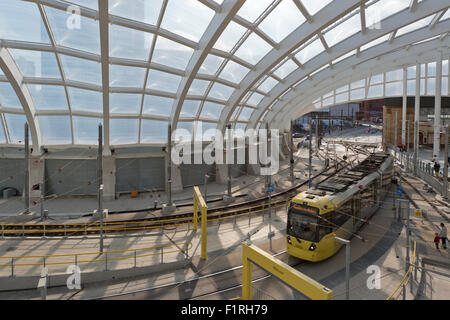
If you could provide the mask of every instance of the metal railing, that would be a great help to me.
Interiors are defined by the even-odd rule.
[[[164,264],[164,255],[171,253],[183,252],[186,260],[187,260],[189,251],[192,247],[192,242],[182,242],[178,243],[173,243],[149,247],[131,249],[104,251],[106,252],[84,252],[69,254],[43,255],[21,256],[4,256],[0,257],[0,260],[9,260],[9,263],[0,264],[0,267],[10,267],[11,272],[9,276],[13,277],[15,276],[17,267],[36,266],[40,266],[47,267],[51,265],[76,265],[90,263],[96,263],[103,262],[105,267],[104,271],[108,271],[108,261],[121,261],[133,259],[135,269],[137,266],[138,259],[146,257],[160,255],[160,263]],[[29,263],[16,263],[20,260],[24,260],[25,259],[41,260],[40,261]],[[111,257],[112,254],[119,254],[122,253],[133,253],[129,255],[120,257]],[[56,259],[67,258],[67,261],[48,261],[52,259]],[[97,255],[97,258],[85,260],[87,259],[82,257]],[[164,252],[164,248],[170,248],[174,246],[178,248]],[[157,252],[138,254],[140,252],[150,251],[151,250],[157,250]]]
[[[417,256],[416,245],[416,241],[414,241],[414,249],[412,259],[412,261],[407,271],[399,284],[396,288],[386,300],[393,300],[391,299],[397,300],[401,294],[403,294],[403,298],[405,301],[406,292],[406,288],[411,278],[412,272],[413,272],[413,268],[417,269]],[[395,297],[393,296],[397,293]]]

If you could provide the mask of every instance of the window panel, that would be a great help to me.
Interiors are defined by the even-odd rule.
[[[347,101],[348,101],[348,92],[344,93],[338,94],[336,96],[336,103],[341,103]]]
[[[442,75],[445,76],[449,74],[448,71],[449,73],[449,60],[443,60],[442,63]]]
[[[171,114],[172,108],[174,101],[173,99],[164,97],[149,95],[145,95],[143,109],[143,114],[160,115],[169,117]]]
[[[109,13],[115,15],[121,16],[130,19],[146,23],[153,25],[156,25],[163,1],[164,0],[136,0],[132,1],[126,0],[109,0]]]
[[[381,74],[373,75],[370,80],[370,84],[372,85],[374,84],[378,84],[383,83],[384,79],[384,75],[382,72]]]
[[[103,97],[101,92],[69,87],[68,89],[71,105],[72,111],[84,111],[102,113],[103,111]]]
[[[236,23],[232,21],[231,21],[220,36],[214,46],[214,48],[228,52],[232,49],[247,30],[247,29]]]
[[[386,86],[385,91],[385,95],[389,97],[390,96],[402,96],[403,94],[403,86],[402,82],[394,82],[392,83],[387,83]]]
[[[13,114],[4,114],[5,119],[8,131],[9,138],[11,144],[23,144],[24,142],[24,126],[27,121],[27,120],[25,115]]]
[[[110,24],[109,27],[109,36],[110,40],[109,45],[109,53],[111,57],[115,57],[133,59],[143,60],[147,61],[149,57],[149,54],[153,38],[153,34],[137,30],[116,25]]]
[[[365,88],[361,88],[361,89],[352,90],[350,94],[351,95],[350,100],[360,100],[365,98]]]
[[[50,43],[46,29],[37,6],[35,3],[13,0],[2,0],[0,3],[0,38],[3,39],[25,41],[43,43]]]
[[[9,49],[10,53],[17,65],[22,75],[26,77],[34,77],[57,78],[61,78],[61,74],[57,63],[55,54],[50,52],[44,52],[31,50]]]
[[[45,145],[64,144],[68,144],[72,143],[70,118],[67,116],[39,116],[38,118],[41,132],[42,134],[42,143]]]
[[[270,45],[257,35],[253,32],[245,41],[236,52],[235,55],[240,58],[252,64],[257,64],[272,48]]]
[[[146,71],[146,69],[142,68],[125,66],[119,65],[110,65],[109,71],[110,79],[110,86],[114,87],[114,86],[118,87],[122,86],[127,87],[136,87],[143,88]]]
[[[67,99],[64,87],[63,86],[43,85],[33,85],[29,84],[28,87],[32,96],[33,101],[35,106],[37,110],[68,110]]]
[[[210,81],[202,80],[198,79],[194,79],[189,89],[188,94],[195,95],[199,95],[203,96],[205,93],[210,83]]]
[[[14,90],[11,85],[7,82],[0,82],[0,106],[7,108],[18,108],[16,109],[22,108],[22,106]]]
[[[143,119],[141,125],[141,143],[167,143],[168,127],[168,121],[163,121]]]
[[[0,120],[0,144],[4,144],[6,143],[6,139],[4,130],[2,122]],[[1,114],[0,116],[1,118]]]
[[[398,81],[403,79],[403,70],[401,69],[396,70],[387,72],[386,73],[386,82],[394,81]]]
[[[377,85],[369,87],[368,94],[368,98],[379,97],[383,96],[383,85]]]
[[[290,59],[289,59],[274,72],[275,75],[283,79],[288,75],[294,71],[299,68],[297,64]]]
[[[374,28],[378,29],[383,28],[382,20],[408,7],[410,3],[410,0],[381,0],[370,5],[365,11],[366,13],[366,24],[369,29]]]
[[[310,15],[314,15],[323,8],[327,5],[333,1],[334,0],[323,0],[319,1],[315,0],[301,0],[301,2],[307,10]]]
[[[407,95],[410,96],[415,96],[416,90],[416,80],[408,80],[407,83]]]
[[[360,14],[355,14],[347,20],[336,26],[324,34],[324,37],[329,47],[331,47],[344,40],[348,38],[361,30]]]
[[[224,79],[237,84],[240,83],[249,71],[249,69],[235,62],[230,60],[226,65],[222,71],[219,76]]]
[[[89,8],[96,10],[98,10],[98,1],[96,0],[70,0],[70,2],[75,4]]]
[[[220,114],[224,106],[219,104],[207,101],[204,105],[200,116],[202,118],[214,119],[218,119],[220,116]]]
[[[214,11],[196,0],[169,0],[167,5],[161,25],[161,27],[194,41],[199,41],[200,39],[214,15]]]
[[[361,79],[363,80],[356,81],[351,83],[351,89],[353,89],[363,87],[365,86],[365,79]]]
[[[263,81],[259,87],[259,89],[267,93],[271,91],[278,83],[278,81],[271,77],[268,77],[267,79]]]
[[[136,114],[140,113],[140,107],[141,103],[142,95],[138,94],[130,94],[114,93],[110,93],[110,113],[114,114],[115,113],[127,113]]]
[[[65,55],[60,55],[60,57],[66,79],[71,80],[90,83],[101,85],[102,83],[102,77],[101,64],[97,62],[84,59],[77,58]]]
[[[227,101],[230,97],[234,90],[234,88],[215,82],[213,86],[210,91],[209,96],[212,97],[223,100]]]
[[[436,79],[434,78],[428,78],[427,81],[427,95],[435,95],[436,83]]]
[[[242,17],[251,22],[254,22],[268,7],[272,2],[272,0],[247,0],[242,6],[240,9],[237,14]]]
[[[75,116],[71,118],[73,121],[74,139],[74,143],[77,144],[98,145],[98,125],[101,124],[103,125],[103,118],[79,117]]]
[[[190,48],[165,38],[161,36],[158,36],[156,41],[155,48],[153,55],[152,61],[168,66],[180,69],[185,69],[194,50]]]
[[[181,81],[181,77],[176,75],[171,74],[152,69],[149,73],[147,81],[147,88],[154,90],[176,93],[179,85]]]
[[[71,20],[69,19],[72,13],[50,7],[45,6],[45,9],[56,43],[60,45],[98,54],[100,53],[100,46],[99,25],[98,21],[82,16],[77,16],[80,20],[79,26],[75,24],[70,24]]]
[[[248,99],[247,104],[254,106],[257,106],[264,97],[264,96],[260,94],[255,92],[256,93],[253,93],[249,100]]]
[[[276,6],[274,10],[260,23],[259,28],[277,42],[280,42],[293,31],[306,21],[305,17],[301,13],[296,5],[290,0],[283,0],[280,4]]]
[[[239,116],[238,120],[245,121],[250,120],[248,119],[252,116],[251,115],[255,109],[249,108],[243,108]]]
[[[177,123],[177,125],[175,133],[175,141],[179,142],[183,141],[184,142],[188,141],[192,141],[193,134],[193,130],[194,122],[185,122],[181,121]]]
[[[407,78],[410,79],[415,79],[416,77],[416,66],[412,66],[407,68]]]
[[[325,49],[320,39],[317,39],[308,45],[303,49],[297,53],[295,57],[298,59],[301,64],[304,64],[325,50]]]
[[[197,141],[212,141],[212,139],[215,135],[215,130],[217,127],[217,123],[206,122],[202,121],[198,121],[197,124],[196,134],[195,139]]]
[[[199,70],[199,73],[202,73],[210,75],[214,75],[224,60],[223,58],[213,55],[209,54],[206,58]]]
[[[436,62],[431,62],[433,63],[428,63],[427,74],[428,77],[435,77],[436,75]]]
[[[423,27],[428,26],[433,18],[434,15],[431,15],[431,16],[424,18],[416,22],[410,24],[406,26],[399,29],[398,30],[396,33],[396,37],[400,37],[402,35],[419,29]]]
[[[441,94],[442,96],[447,95],[449,94],[448,89],[448,77],[444,77],[442,78],[441,89]]]
[[[196,100],[185,100],[182,107],[180,114],[180,117],[195,117],[198,111],[198,109],[200,105],[200,101]]]
[[[387,35],[380,37],[362,46],[361,45],[360,51],[363,51],[375,46],[388,40],[390,35],[388,33]]]
[[[111,145],[128,144],[136,144],[138,141],[138,133],[139,119],[119,119],[111,118],[110,121],[110,141]]]

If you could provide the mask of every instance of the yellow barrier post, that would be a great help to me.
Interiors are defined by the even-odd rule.
[[[325,287],[316,281],[312,279],[261,249],[253,245],[243,244],[243,262],[242,295],[242,300],[250,300],[252,296],[251,281],[252,268],[251,263],[253,263],[259,266],[296,290],[313,300],[331,300],[333,296],[333,291]]]
[[[201,225],[202,229],[201,238],[201,258],[206,260],[207,256],[207,206],[199,189],[198,186],[194,186],[194,218],[193,216],[194,222],[194,230],[197,230],[198,213],[197,212],[199,207],[201,211]]]

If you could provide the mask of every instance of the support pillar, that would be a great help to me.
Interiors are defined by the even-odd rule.
[[[32,203],[40,201],[41,195],[45,196],[41,187],[37,190],[33,190],[33,186],[37,185],[42,186],[45,180],[45,160],[39,156],[31,155],[30,160],[30,168],[29,172],[30,186],[30,198]]]
[[[414,166],[414,174],[418,175],[417,174],[417,164],[419,145],[419,135],[420,107],[420,64],[416,64],[416,77],[415,98],[414,121],[414,154],[413,158]]]
[[[115,157],[110,154],[105,155],[105,152],[102,159],[103,171],[103,201],[111,201],[115,200],[116,172]]]
[[[403,71],[403,87],[402,108],[402,135],[401,137],[402,145],[406,145],[407,144],[406,137],[406,128],[407,108],[407,70],[404,66]]]
[[[441,101],[442,67],[442,52],[439,52],[438,58],[436,64],[436,73],[435,96],[435,108],[434,129],[434,133],[433,154],[433,158],[437,161],[439,161],[440,149],[440,139],[441,117]]]

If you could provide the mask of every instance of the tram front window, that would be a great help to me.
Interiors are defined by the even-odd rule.
[[[292,236],[304,240],[313,242],[317,242],[317,226],[318,216],[311,214],[302,212],[291,207],[288,217],[288,222],[287,233]]]

